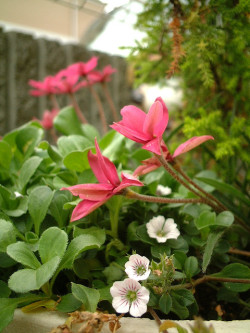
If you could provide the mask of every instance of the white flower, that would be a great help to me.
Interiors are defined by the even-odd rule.
[[[110,292],[113,298],[112,305],[116,311],[116,312],[121,313],[125,313],[129,311],[133,317],[139,317],[143,315],[147,310],[147,304],[149,300],[149,290],[142,286],[141,286],[139,282],[129,278],[128,278],[123,281],[114,282],[113,286],[110,288]]]
[[[142,280],[146,280],[150,274],[149,263],[150,263],[149,259],[144,256],[141,256],[137,254],[132,254],[134,255],[131,255],[128,262],[126,262],[125,267],[125,272],[127,273],[128,277],[137,281]]]
[[[21,197],[22,197],[22,194],[18,193],[20,192],[15,191],[14,193],[16,197],[16,198]]]
[[[156,189],[156,191],[157,195],[161,195],[165,196],[170,194],[172,193],[172,189],[166,186],[166,187],[162,185],[158,185]]]
[[[152,238],[156,238],[156,240],[160,243],[164,243],[168,239],[177,239],[180,234],[176,224],[172,218],[165,219],[163,216],[159,216],[151,219],[146,225],[148,235]]]

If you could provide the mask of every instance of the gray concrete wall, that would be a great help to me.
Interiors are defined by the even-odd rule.
[[[125,105],[131,103],[130,98],[130,87],[127,80],[127,64],[124,58],[91,51],[80,45],[63,45],[55,41],[51,41],[43,39],[35,39],[33,36],[16,32],[5,32],[0,27],[0,136],[32,119],[34,117],[41,118],[44,111],[51,108],[50,102],[46,96],[38,97],[34,97],[29,95],[30,88],[28,84],[29,79],[38,80],[42,80],[48,75],[54,75],[60,70],[75,62],[81,61],[86,62],[94,55],[99,57],[97,70],[109,64],[118,70],[113,74],[112,80],[109,84],[109,90],[114,101],[118,112]],[[92,124],[100,128],[100,121],[96,104],[87,89],[83,89],[77,93],[77,97],[79,104],[90,124]],[[103,103],[104,107],[109,123],[112,123],[111,112],[100,87],[97,84],[95,87]],[[66,96],[58,96],[60,107],[63,107],[69,104]]]

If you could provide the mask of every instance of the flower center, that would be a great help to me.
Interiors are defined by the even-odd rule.
[[[136,270],[137,275],[141,275],[140,276],[145,274],[146,270],[145,266],[141,265],[142,266],[138,266],[137,265]]]
[[[160,230],[157,232],[157,236],[161,237],[165,237],[166,235],[166,233]]]
[[[137,298],[137,292],[135,291],[131,291],[131,290],[127,292],[126,296],[127,300],[131,303],[135,301]]]

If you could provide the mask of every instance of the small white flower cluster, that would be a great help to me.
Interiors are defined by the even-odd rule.
[[[172,193],[172,189],[166,186],[161,185],[157,185],[156,192],[157,196],[158,195],[166,196]]]
[[[150,274],[149,261],[145,256],[141,256],[137,254],[130,255],[129,261],[125,265],[125,271],[129,277],[123,281],[118,281],[114,283],[110,290],[110,292],[113,298],[112,305],[117,313],[125,313],[129,311],[133,317],[139,317],[143,315],[147,310],[147,304],[149,301],[149,290],[142,286],[138,281],[141,280],[146,280]]]
[[[163,216],[158,216],[153,218],[146,224],[146,226],[148,235],[152,238],[154,238],[160,243],[164,243],[169,239],[176,239],[179,237],[180,233],[178,229],[176,224],[172,218],[165,219]]]
[[[124,313],[128,312],[134,317],[141,317],[147,310],[147,304],[149,301],[149,290],[142,286],[138,281],[147,279],[150,274],[149,263],[150,265],[149,259],[144,256],[141,256],[137,254],[130,255],[129,261],[125,265],[125,271],[128,276],[124,281],[118,281],[114,283],[110,290],[110,292],[113,298],[112,304],[117,313]],[[148,234],[151,238],[155,238],[160,243],[164,243],[168,239],[177,239],[180,233],[172,218],[165,219],[162,215],[151,219],[146,225]]]

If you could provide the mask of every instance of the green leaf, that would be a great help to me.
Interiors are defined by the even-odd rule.
[[[6,169],[7,169],[11,166],[10,165],[12,158],[12,154],[11,147],[8,143],[4,141],[0,141],[0,166],[1,166]]]
[[[124,145],[125,137],[119,133],[115,131],[112,130],[105,135],[99,143],[100,147],[102,150],[103,155],[113,161],[114,160],[118,157],[118,159],[121,153],[122,149],[122,148]]]
[[[56,191],[50,204],[49,209],[49,214],[54,217],[60,228],[63,228],[66,224],[68,222],[69,212],[68,210],[63,209],[64,204],[70,201],[71,199],[71,193],[68,191]]]
[[[84,136],[89,139],[89,140],[94,142],[95,137],[96,138],[99,139],[100,135],[97,129],[93,126],[89,124],[83,124],[81,125]]]
[[[184,270],[187,277],[187,278],[191,279],[190,278],[197,274],[198,270],[198,261],[196,257],[192,256],[191,256],[187,258],[184,265]]]
[[[152,256],[154,256],[156,258],[160,259],[162,254],[163,256],[164,254],[168,256],[171,254],[171,251],[169,246],[164,244],[158,244],[160,245],[151,246],[151,252]]]
[[[215,212],[205,211],[203,211],[195,221],[195,223],[196,227],[200,230],[206,227],[215,225],[216,220],[216,216]]]
[[[27,212],[28,208],[28,197],[26,196],[21,196],[23,197],[16,198],[15,201],[17,203],[17,207],[13,209],[3,209],[4,213],[5,213],[9,216],[14,217],[19,217],[23,215]]]
[[[37,156],[32,156],[34,157],[31,157],[25,161],[21,168],[19,176],[19,181],[18,185],[19,185],[20,192],[24,192],[23,191],[25,187],[28,183],[31,178],[32,177],[42,161],[42,159],[41,158]]]
[[[52,200],[54,193],[48,186],[38,186],[32,190],[29,197],[28,206],[29,212],[31,216],[35,226],[35,230],[36,234],[40,234],[39,233],[40,226],[46,215],[50,204]]]
[[[234,215],[229,211],[224,211],[220,213],[216,218],[215,224],[220,226],[227,227],[231,226],[233,224],[234,220]]]
[[[106,239],[106,234],[105,230],[97,227],[92,227],[84,229],[78,227],[74,227],[74,233],[73,231],[74,238],[81,235],[90,235],[95,237],[98,241],[100,245],[104,244],[104,243]]]
[[[17,298],[0,298],[0,332],[6,327],[8,326],[11,321],[12,321],[14,316],[14,312],[19,303],[20,304],[21,304],[25,302],[31,302],[45,298],[43,296],[31,295],[26,295],[28,296]]]
[[[146,224],[144,224],[140,226],[136,229],[136,233],[139,239],[145,243],[152,245],[155,245],[155,241],[151,238],[149,236],[147,232]]]
[[[167,314],[169,313],[172,306],[172,299],[170,295],[165,293],[166,294],[163,294],[160,298],[159,302],[159,306],[160,310],[164,313]]]
[[[62,258],[65,252],[67,246],[68,238],[67,233],[62,230],[56,227],[51,227],[47,229],[46,229],[41,236],[39,243],[39,254],[43,263],[47,262],[56,256],[60,258]]]
[[[5,252],[8,245],[16,242],[16,232],[14,227],[11,222],[6,221],[2,219],[0,219],[0,231],[1,229],[0,236],[0,252]]]
[[[78,309],[82,304],[82,302],[77,299],[72,293],[69,293],[69,294],[62,296],[60,302],[57,306],[56,309],[59,311],[67,313],[72,312]]]
[[[189,312],[186,306],[184,306],[181,304],[179,302],[176,298],[173,297],[172,300],[172,304],[171,311],[175,313],[180,319],[185,319],[189,316]]]
[[[220,232],[212,233],[209,234],[205,248],[203,256],[202,269],[203,272],[205,272],[211,260],[212,255],[215,247],[217,243],[223,234],[225,232],[223,231]]]
[[[82,172],[85,170],[90,168],[88,160],[88,154],[89,148],[85,149],[87,150],[81,151],[73,151],[66,156],[63,160],[63,164],[70,170],[72,170],[78,172]]]
[[[224,194],[226,193],[232,197],[237,199],[241,202],[243,202],[248,206],[250,206],[250,200],[241,192],[237,189],[230,185],[213,179],[201,177],[200,177],[196,179],[198,179],[205,183],[210,185],[217,189],[219,191]]]
[[[25,158],[29,157],[33,152],[35,148],[41,139],[43,134],[43,130],[39,128],[32,126],[20,129],[15,139],[17,147],[22,154],[25,155]]]
[[[99,239],[92,235],[80,235],[72,240],[68,247],[64,256],[58,268],[58,272],[59,271],[63,269],[72,269],[74,261],[79,254],[84,251],[95,248],[99,248],[102,244],[99,240]]]
[[[79,120],[73,107],[66,107],[61,110],[60,110],[59,114],[55,117],[53,123],[55,128],[60,132],[65,135],[76,134],[80,134],[78,135],[84,134],[83,130],[82,129],[81,124]]]
[[[11,258],[25,266],[30,267],[28,268],[36,269],[40,267],[41,265],[40,263],[33,252],[32,252],[27,244],[23,242],[19,242],[12,244],[7,247],[7,253]]]
[[[5,281],[0,280],[0,298],[4,298],[7,297],[5,298],[9,297],[10,293],[11,295],[11,291],[8,287],[7,283],[3,282]]]
[[[91,288],[85,287],[85,286],[73,283],[72,284],[72,293],[76,299],[77,298],[80,302],[81,301],[85,309],[85,311],[95,312],[97,307],[97,305],[100,299],[100,294],[98,290]]]
[[[48,154],[52,160],[53,161],[57,163],[60,163],[62,161],[62,157],[59,152],[57,148],[55,146],[51,146],[48,141],[42,141],[39,145],[38,147],[44,150],[47,150]]]
[[[54,257],[49,261],[35,270],[33,269],[26,269],[20,270],[11,275],[8,282],[9,288],[18,293],[25,293],[34,290],[38,290],[47,282],[48,282],[53,275],[60,261],[60,257]]]
[[[234,264],[230,264],[223,268],[221,272],[213,274],[211,276],[228,278],[245,279],[250,279],[250,269],[249,267],[242,264],[236,263],[232,263]],[[237,292],[242,292],[246,291],[250,289],[250,284],[240,283],[231,283],[227,282],[223,284],[225,285],[225,287],[232,291]]]
[[[69,153],[79,151],[85,151],[83,150],[94,148],[94,144],[86,138],[84,136],[78,135],[70,135],[68,136],[63,136],[59,138],[57,144],[58,144],[58,148],[63,157],[66,157]]]

